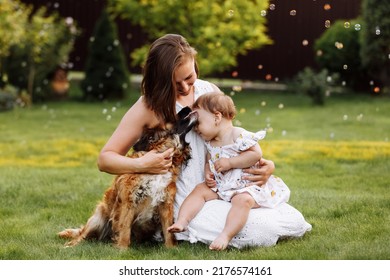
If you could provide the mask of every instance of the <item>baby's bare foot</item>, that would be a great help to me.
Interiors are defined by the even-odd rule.
[[[173,233],[182,232],[186,230],[187,230],[187,225],[185,225],[178,223],[174,223],[174,224],[167,228],[168,232]]]
[[[214,250],[218,251],[225,250],[229,244],[230,238],[224,234],[221,233],[210,245],[209,248],[210,250]]]

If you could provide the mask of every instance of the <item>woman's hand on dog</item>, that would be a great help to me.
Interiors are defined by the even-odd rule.
[[[161,153],[155,150],[152,150],[146,153],[143,157],[142,157],[138,159],[142,160],[141,166],[138,172],[139,173],[159,174],[163,174],[168,172],[168,170],[172,165],[173,148],[171,148]]]

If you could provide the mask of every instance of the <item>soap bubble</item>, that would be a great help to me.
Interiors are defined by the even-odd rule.
[[[335,46],[337,49],[341,49],[345,46],[342,45],[344,44],[340,42],[335,42]]]
[[[361,29],[361,25],[359,24],[355,24],[354,28],[355,28],[356,31],[360,31]]]

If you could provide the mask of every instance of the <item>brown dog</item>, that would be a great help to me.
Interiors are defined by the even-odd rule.
[[[89,219],[85,225],[77,229],[67,229],[57,234],[62,238],[73,239],[64,245],[68,246],[75,246],[85,239],[95,239],[99,240],[112,239],[118,248],[127,248],[130,244],[130,239],[143,240],[151,238],[161,228],[166,247],[171,247],[175,245],[176,241],[173,234],[168,232],[167,228],[173,223],[173,207],[176,191],[176,180],[182,166],[190,157],[190,146],[185,140],[185,136],[196,123],[196,114],[190,114],[191,110],[187,107],[178,113],[178,120],[176,124],[170,125],[168,129],[153,129],[146,130],[141,138],[134,147],[134,153],[129,157],[139,157],[152,149],[162,152],[170,148],[175,148],[172,160],[172,165],[167,174],[126,174],[116,176],[112,184],[106,191],[102,200],[97,206],[94,213]]]

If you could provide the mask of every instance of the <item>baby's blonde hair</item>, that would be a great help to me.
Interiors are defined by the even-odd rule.
[[[233,101],[231,97],[226,95],[221,92],[213,92],[201,95],[195,102],[193,105],[193,109],[197,109],[201,108],[211,113],[220,112],[224,118],[231,120],[235,119],[236,113],[236,109]]]

